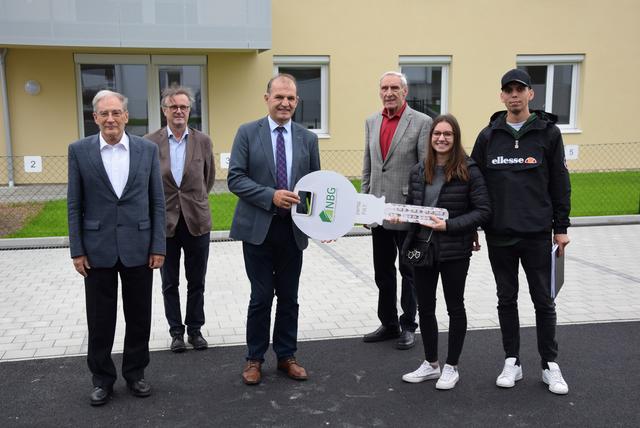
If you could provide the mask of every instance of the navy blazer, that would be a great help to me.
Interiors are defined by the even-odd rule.
[[[71,257],[87,255],[90,267],[103,268],[113,267],[119,259],[127,267],[139,266],[148,264],[150,254],[165,255],[165,202],[159,164],[158,145],[136,136],[129,135],[130,162],[128,179],[120,199],[115,193],[103,164],[100,152],[99,133],[71,143],[68,149],[68,214],[69,236]]]
[[[269,122],[266,117],[256,121],[241,125],[234,140],[230,158],[227,182],[229,190],[239,197],[230,232],[231,238],[258,245],[264,242],[276,209],[273,203],[273,196],[276,190],[276,173]],[[292,121],[292,152],[291,187],[305,175],[320,169],[320,160],[317,135]],[[309,238],[294,225],[294,234],[297,246],[301,251],[307,247]]]

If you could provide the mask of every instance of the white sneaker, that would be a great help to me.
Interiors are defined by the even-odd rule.
[[[453,389],[459,380],[459,374],[457,368],[451,365],[445,364],[443,368],[442,373],[436,384],[436,389],[442,390],[446,390]]]
[[[557,363],[553,362],[548,362],[548,369],[544,369],[542,372],[542,379],[545,384],[549,385],[549,389],[552,393],[559,394],[563,395],[568,393],[569,389],[567,384],[563,378],[559,367]]]
[[[505,364],[501,374],[497,377],[496,382],[496,386],[504,388],[510,388],[515,386],[515,382],[521,380],[523,376],[522,371],[521,365],[515,365],[517,358],[511,357],[505,360]]]
[[[425,360],[418,369],[410,373],[408,373],[402,376],[402,380],[406,382],[413,383],[419,383],[427,380],[434,379],[438,379],[440,376],[440,367],[433,368],[431,364]]]

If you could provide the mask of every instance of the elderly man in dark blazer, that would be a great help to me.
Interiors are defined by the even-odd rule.
[[[290,207],[300,202],[298,195],[290,191],[301,177],[320,168],[320,163],[317,136],[291,120],[298,102],[296,82],[292,75],[280,74],[270,80],[264,98],[269,110],[268,117],[240,126],[233,143],[228,174],[228,188],[239,197],[230,232],[230,237],[243,241],[243,251],[246,271],[251,284],[251,294],[247,319],[246,336],[248,351],[242,377],[244,384],[253,385],[261,382],[261,368],[269,343],[270,319],[273,296],[277,297],[276,317],[273,334],[273,349],[278,360],[278,368],[294,380],[307,380],[306,370],[296,361],[298,316],[298,287],[302,264],[302,251],[308,246],[308,239],[291,221]]]
[[[94,388],[90,396],[92,406],[107,403],[117,376],[111,356],[116,324],[118,287],[118,275],[121,279],[123,307],[126,324],[122,362],[122,373],[132,394],[139,397],[150,396],[151,388],[144,378],[144,371],[149,362],[149,342],[151,319],[153,269],[163,266],[165,250],[165,208],[157,146],[149,141],[125,133],[125,126],[128,121],[127,98],[116,92],[104,90],[97,93],[93,100],[94,119],[101,132],[70,144],[68,152],[68,217],[70,249],[74,267],[84,278],[85,286],[87,322],[89,333],[87,362],[93,377]]]
[[[214,184],[215,170],[211,139],[203,133],[188,126],[189,115],[194,98],[190,87],[173,86],[163,90],[161,105],[168,125],[144,137],[158,144],[166,205],[166,233],[167,255],[161,271],[165,313],[172,339],[170,350],[178,353],[187,350],[184,340],[185,324],[189,343],[197,350],[203,350],[209,347],[200,330],[205,321],[204,306],[204,293],[212,223],[208,195]],[[187,294],[186,313],[183,324],[181,313],[179,289],[180,252],[184,251],[184,263],[187,282]]]
[[[410,170],[424,155],[432,120],[428,116],[413,109],[405,103],[408,90],[406,77],[400,73],[392,71],[383,74],[380,80],[380,90],[379,95],[384,108],[366,119],[365,144],[361,191],[379,197],[384,196],[387,203],[397,203],[404,204],[407,196]],[[397,339],[396,345],[397,349],[408,349],[414,346],[417,324],[415,320],[417,307],[411,268],[399,263],[402,278],[401,303],[403,313],[398,319],[397,304],[397,276],[395,263],[408,229],[408,224],[391,224],[386,221],[381,225],[372,228],[373,258],[375,281],[379,289],[378,314],[381,324],[377,330],[364,336],[364,342],[374,342],[391,339]]]

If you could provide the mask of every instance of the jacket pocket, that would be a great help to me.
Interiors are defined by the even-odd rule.
[[[139,222],[138,227],[139,230],[147,230],[151,228],[151,221],[149,220],[144,220]]]
[[[87,219],[83,220],[83,229],[86,230],[99,230],[100,228],[100,221],[98,220],[85,220]]]

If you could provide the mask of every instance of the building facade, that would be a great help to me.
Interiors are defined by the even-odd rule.
[[[28,166],[24,156],[45,159],[40,178],[45,182],[65,182],[66,171],[53,173],[46,168],[46,158],[66,155],[68,143],[97,131],[91,116],[91,97],[103,87],[122,92],[130,98],[129,132],[141,135],[162,125],[159,95],[164,86],[177,82],[195,88],[197,96],[191,116],[192,125],[210,134],[219,160],[223,165],[238,125],[266,114],[263,97],[268,78],[279,71],[296,75],[301,99],[295,119],[319,134],[324,167],[355,176],[360,174],[365,118],[381,108],[377,87],[380,75],[387,70],[403,71],[409,77],[409,104],[431,115],[448,112],[457,116],[463,129],[463,144],[469,149],[493,112],[504,109],[499,100],[499,78],[508,68],[523,67],[532,75],[536,96],[532,106],[558,114],[565,144],[576,151],[569,168],[593,169],[605,159],[615,168],[639,168],[638,144],[622,156],[616,156],[614,144],[640,142],[640,124],[635,117],[640,91],[636,83],[640,60],[640,28],[635,22],[640,13],[640,4],[632,0],[615,0],[606,5],[594,0],[561,2],[546,0],[537,2],[489,0],[485,2],[405,0],[395,3],[378,0],[246,0],[234,2],[215,0],[122,0],[109,2],[93,0],[42,0],[27,2],[0,0],[0,39],[2,95],[0,122],[0,160],[11,165],[0,169],[0,185],[25,183]],[[587,147],[606,143],[614,146],[606,157]],[[224,178],[227,170],[218,167],[218,178]]]

